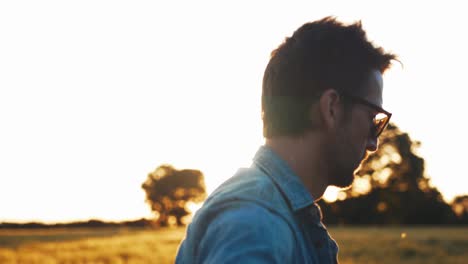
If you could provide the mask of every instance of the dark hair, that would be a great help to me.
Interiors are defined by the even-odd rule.
[[[392,60],[396,60],[396,55],[386,52],[380,47],[376,47],[368,40],[365,32],[362,28],[361,22],[345,25],[332,17],[327,17],[317,21],[308,23],[300,27],[277,48],[272,53],[263,77],[262,104],[263,133],[265,137],[289,135],[298,135],[311,128],[312,124],[309,115],[309,110],[312,104],[318,99],[325,89],[332,88],[339,92],[354,95],[359,95],[362,84],[372,69],[378,70],[382,73],[389,68]]]

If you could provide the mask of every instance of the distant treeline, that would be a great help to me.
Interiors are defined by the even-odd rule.
[[[0,223],[0,229],[36,229],[59,228],[91,228],[114,227],[154,227],[154,221],[147,219],[142,218],[142,219],[132,221],[114,222],[106,222],[99,220],[93,220],[65,223],[47,224],[35,222],[25,223],[10,223],[8,222]]]

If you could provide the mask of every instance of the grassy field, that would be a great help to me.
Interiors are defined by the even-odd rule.
[[[137,229],[117,229],[103,228],[101,229],[66,229],[44,230],[0,230],[0,264],[46,264],[123,263],[156,263],[160,264],[173,263],[178,245],[184,234],[183,228],[173,229],[147,230]],[[468,263],[468,227],[462,228],[347,228],[331,227],[330,232],[340,245],[339,259],[341,264],[362,263],[456,263],[463,264]]]

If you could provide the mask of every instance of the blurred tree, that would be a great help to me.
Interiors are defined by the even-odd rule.
[[[461,195],[463,196],[459,196],[455,197],[451,204],[452,208],[454,211],[457,217],[457,223],[460,224],[468,224],[468,195]]]
[[[157,217],[157,221],[160,226],[168,226],[170,217],[175,217],[177,225],[183,225],[182,218],[190,213],[187,207],[187,202],[202,202],[206,197],[206,191],[204,181],[204,177],[201,171],[188,169],[178,170],[170,165],[161,165],[152,172],[148,174],[146,181],[141,185],[146,194],[146,201],[150,206],[152,211],[156,213]]]
[[[454,222],[456,218],[450,206],[444,202],[442,195],[436,188],[432,186],[429,179],[425,174],[424,159],[417,155],[417,149],[421,142],[412,141],[408,134],[403,132],[394,124],[390,124],[379,139],[380,141],[378,150],[372,154],[362,163],[352,187],[338,195],[343,199],[331,204],[321,201],[320,203],[327,223],[370,224],[449,224]]]

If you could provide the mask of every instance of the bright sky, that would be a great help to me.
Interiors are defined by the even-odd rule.
[[[110,220],[134,219],[150,215],[141,185],[148,173],[164,162],[179,168],[201,169],[205,174],[209,192],[241,166],[248,166],[258,146],[262,144],[260,109],[261,79],[271,50],[303,23],[331,15],[347,22],[361,20],[371,40],[400,56],[405,68],[397,64],[384,77],[384,106],[394,113],[392,120],[413,138],[422,142],[421,154],[426,161],[428,176],[448,200],[459,194],[468,193],[464,153],[468,146],[465,136],[465,82],[468,41],[466,37],[467,15],[462,1],[302,1],[233,1],[229,4],[218,1],[4,1],[0,2],[0,221],[68,221],[95,218]]]

